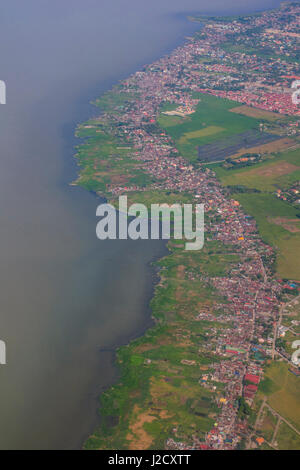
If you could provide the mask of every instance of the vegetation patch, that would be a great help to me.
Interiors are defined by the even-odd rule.
[[[189,160],[196,161],[198,157],[198,147],[228,136],[232,136],[249,130],[259,128],[259,120],[248,116],[238,115],[229,111],[236,106],[236,102],[225,99],[221,99],[210,95],[198,93],[194,93],[195,98],[201,99],[195,112],[180,122],[179,119],[175,125],[173,120],[171,126],[166,119],[174,118],[174,116],[166,116],[161,114],[158,120],[159,125],[166,130],[173,139],[180,153]],[[194,138],[184,139],[186,135],[194,135]]]
[[[299,450],[300,446],[300,436],[287,425],[286,423],[282,422],[279,429],[276,440],[277,442],[277,446],[279,450]]]
[[[265,380],[260,387],[260,391],[269,396],[267,401],[272,408],[284,418],[287,420],[299,430],[300,430],[300,410],[298,405],[300,390],[300,378],[296,376],[289,371],[289,365],[283,362],[276,362],[268,366],[265,372],[266,379]]]
[[[238,184],[246,186],[250,188],[255,188],[265,192],[270,192],[287,187],[296,181],[300,179],[300,149],[295,149],[297,150],[272,155],[262,161],[254,166],[228,170],[218,165],[219,166],[209,167],[214,170],[224,186]]]

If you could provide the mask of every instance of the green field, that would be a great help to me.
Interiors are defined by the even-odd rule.
[[[250,129],[257,129],[261,120],[231,112],[230,109],[237,107],[237,103],[229,100],[219,98],[205,94],[197,93],[193,95],[200,100],[195,113],[183,118],[172,116],[160,115],[158,121],[161,127],[165,129],[174,140],[179,152],[187,159],[193,161],[197,161],[198,151],[198,146],[210,143],[222,138],[244,132]],[[170,110],[170,105],[168,105],[161,110],[163,111]]]
[[[200,139],[204,137],[214,135],[224,131],[224,128],[216,126],[209,126],[199,130],[188,132],[182,135],[178,141],[179,145],[184,145],[188,143],[190,141],[196,139]]]
[[[260,393],[267,396],[267,401],[272,408],[300,431],[300,410],[299,406],[300,386],[300,377],[297,377],[288,370],[290,366],[284,362],[276,362],[268,366],[265,372],[265,378],[259,388]]]
[[[262,425],[260,428],[260,432],[258,434],[262,436],[263,438],[269,442],[271,442],[278,418],[273,415],[270,410],[266,407],[265,406]]]
[[[105,93],[93,103],[100,108],[102,112],[109,112],[113,110],[114,113],[120,113],[124,110],[124,106],[130,101],[134,100],[138,97],[138,93],[132,93],[122,92],[122,86],[115,86],[109,91]]]
[[[255,188],[265,192],[273,192],[279,188],[284,189],[300,179],[300,149],[276,154],[270,156],[263,162],[255,165],[239,169],[230,169],[228,170],[219,165],[210,165],[210,168],[214,170],[221,181],[223,185],[242,185],[251,188]]]
[[[286,423],[282,422],[279,429],[276,439],[278,445],[278,449],[281,450],[299,450],[300,448],[300,436],[289,427]]]
[[[105,196],[109,195],[107,191],[107,185],[111,184],[136,185],[141,188],[151,183],[156,180],[137,167],[140,163],[133,159],[131,154],[133,150],[130,142],[125,140],[123,136],[118,135],[117,131],[113,132],[108,124],[104,124],[101,120],[91,120],[78,127],[76,132],[76,136],[83,139],[83,143],[77,147],[77,153],[75,156],[80,167],[80,175],[76,183],[88,190],[98,192]],[[113,102],[117,107],[122,106],[119,101],[115,102],[109,100],[108,103],[104,102],[103,106],[109,107]]]
[[[299,210],[278,199],[273,195],[265,193],[237,193],[232,196],[239,201],[247,213],[255,218],[258,226],[259,232],[263,240],[275,248],[277,252],[277,262],[276,271],[278,277],[300,280],[300,266],[298,256],[295,256],[296,253],[300,253],[300,232],[292,233],[281,226],[272,222],[272,218],[282,217],[284,220],[289,219],[297,220],[296,218]]]

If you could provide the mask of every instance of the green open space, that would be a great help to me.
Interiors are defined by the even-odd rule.
[[[299,406],[300,384],[300,377],[296,376],[289,371],[290,365],[284,362],[275,362],[267,367],[265,373],[265,379],[260,383],[259,390],[260,394],[267,396],[267,403],[279,414],[299,430],[300,430],[300,410]]]
[[[91,191],[98,192],[105,196],[109,196],[108,186],[109,184],[128,186],[135,185],[139,187],[143,187],[155,181],[155,179],[151,177],[139,168],[139,163],[132,157],[133,149],[130,141],[125,140],[123,135],[119,135],[116,130],[113,131],[110,126],[101,122],[101,120],[94,120],[86,123],[78,127],[76,135],[84,140],[81,144],[77,146],[77,152],[75,156],[78,162],[80,169],[80,175],[76,183]]]
[[[289,427],[286,423],[282,422],[280,425],[276,439],[276,441],[278,445],[278,449],[281,450],[299,450],[300,448],[300,437],[294,430]]]
[[[255,188],[265,192],[273,192],[278,188],[283,189],[288,187],[292,184],[300,179],[300,149],[288,151],[269,156],[262,162],[255,165],[239,169],[225,169],[220,164],[210,165],[210,168],[214,170],[221,181],[223,185],[242,185],[251,188]]]
[[[258,431],[257,430],[257,435],[261,436],[266,440],[271,443],[276,426],[276,425],[278,418],[272,414],[270,410],[266,407],[265,407],[264,411],[262,424]]]
[[[251,129],[258,129],[260,121],[254,118],[230,112],[233,107],[237,107],[237,103],[230,100],[218,98],[210,95],[199,93],[194,93],[195,98],[200,99],[195,112],[184,119],[179,118],[177,125],[172,119],[171,124],[167,121],[175,116],[167,116],[160,114],[158,121],[161,127],[165,129],[174,140],[179,151],[184,157],[191,161],[196,161],[198,156],[198,146],[214,142],[225,137],[241,133]],[[162,107],[162,112],[169,108]]]
[[[277,199],[274,195],[266,193],[234,193],[233,197],[239,201],[247,213],[255,218],[258,226],[259,232],[263,240],[275,248],[277,253],[276,264],[276,272],[278,277],[300,280],[300,267],[298,257],[294,254],[300,252],[300,232],[292,233],[284,227],[274,223],[274,219],[279,217],[284,218],[285,222],[287,219],[296,220],[299,213],[299,210],[281,200]]]

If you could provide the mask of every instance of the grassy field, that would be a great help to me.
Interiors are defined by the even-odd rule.
[[[199,130],[188,132],[186,133],[181,136],[178,142],[179,145],[183,145],[188,144],[189,141],[192,140],[208,136],[214,135],[220,132],[224,131],[224,128],[216,126],[209,126]]]
[[[299,430],[300,430],[300,409],[299,405],[300,387],[300,379],[288,371],[289,365],[284,362],[276,362],[267,367],[265,374],[265,379],[260,386],[259,390],[262,395],[267,395],[267,401],[274,410],[281,415]]]
[[[248,214],[253,216],[256,220],[260,234],[265,242],[276,248],[277,252],[277,257],[276,270],[278,278],[287,278],[300,280],[300,266],[298,258],[295,254],[300,252],[300,233],[292,233],[276,223],[271,219],[281,217],[286,221],[289,219],[296,220],[299,210],[278,199],[273,195],[265,193],[235,193],[233,198],[238,200]]]
[[[101,120],[91,120],[77,128],[76,136],[83,139],[83,143],[77,146],[77,152],[76,156],[80,169],[80,175],[76,183],[91,191],[99,192],[107,197],[108,193],[107,188],[110,184],[136,185],[139,187],[143,187],[153,182],[154,178],[148,177],[150,176],[136,167],[140,164],[133,159],[131,154],[133,151],[130,142],[125,141],[123,137],[111,132],[111,130],[108,125],[102,123]]]
[[[260,427],[260,431],[259,433],[263,438],[269,442],[271,442],[276,425],[277,422],[277,418],[272,415],[271,411],[267,408],[265,408],[263,412],[264,413],[263,417],[262,426]]]
[[[182,155],[189,160],[196,161],[198,155],[197,146],[207,144],[228,136],[241,133],[250,129],[257,129],[260,121],[255,118],[230,112],[232,108],[237,107],[237,103],[229,100],[222,99],[208,95],[198,93],[194,96],[200,99],[195,113],[185,118],[175,118],[175,116],[167,116],[162,113],[159,117],[158,122],[172,137]],[[162,111],[170,110],[170,106],[162,108]]]
[[[278,445],[278,449],[281,450],[299,450],[300,448],[300,436],[295,433],[286,423],[282,422],[280,425],[276,440]]]
[[[272,192],[279,188],[284,189],[300,179],[300,149],[295,150],[272,155],[265,161],[254,166],[247,167],[240,169],[233,169],[227,170],[219,165],[210,166],[216,173],[219,178],[224,185],[243,185],[250,188],[255,188],[265,192]]]
[[[112,110],[118,113],[122,113],[124,106],[129,101],[136,99],[139,95],[136,93],[132,93],[122,92],[120,86],[115,86],[114,88],[104,94],[93,103],[100,108],[102,112],[108,112]]]
[[[243,105],[231,109],[231,112],[233,112],[244,115],[268,121],[273,121],[285,119],[285,116],[280,114],[253,107],[251,106]]]

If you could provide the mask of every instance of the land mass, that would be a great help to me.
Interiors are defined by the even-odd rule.
[[[95,102],[100,109],[99,116],[78,127],[76,134],[84,140],[76,152],[81,172],[76,183],[103,196],[114,205],[119,195],[127,195],[130,203],[205,203],[205,245],[201,251],[184,251],[184,242],[172,239],[168,242],[169,254],[156,263],[161,276],[150,305],[155,325],[144,336],[117,350],[117,361],[121,377],[119,382],[100,396],[101,425],[87,441],[84,447],[92,449],[283,449],[300,449],[300,416],[294,410],[299,404],[300,370],[291,360],[292,344],[300,332],[300,310],[299,306],[300,266],[296,255],[300,250],[300,193],[299,106],[292,101],[291,83],[299,74],[299,24],[300,8],[298,3],[283,3],[279,9],[254,15],[225,18],[193,18],[203,24],[201,30],[169,55],[133,74]]]

